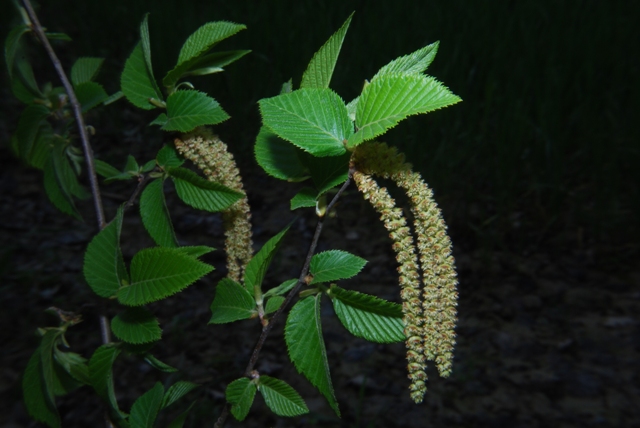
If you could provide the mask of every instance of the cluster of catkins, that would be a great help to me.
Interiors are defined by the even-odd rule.
[[[194,163],[210,181],[214,181],[243,194],[243,197],[222,213],[223,225],[225,231],[228,277],[237,282],[242,282],[244,278],[244,270],[252,257],[252,234],[250,221],[251,217],[250,209],[240,174],[233,157],[227,150],[227,145],[205,128],[199,128],[195,131],[174,140],[175,147],[180,154]]]
[[[351,158],[353,177],[359,190],[371,204],[379,215],[392,240],[397,259],[405,328],[408,366],[408,376],[411,380],[411,398],[418,403],[422,401],[426,390],[425,362],[429,360],[435,362],[441,376],[446,377],[451,371],[455,338],[454,330],[457,317],[457,277],[451,252],[451,244],[442,215],[433,198],[433,193],[422,179],[419,173],[414,172],[401,153],[383,143],[373,142],[363,144],[357,147]],[[413,233],[408,226],[401,208],[396,207],[395,201],[384,187],[380,187],[372,176],[379,176],[394,181],[408,196],[413,217]]]

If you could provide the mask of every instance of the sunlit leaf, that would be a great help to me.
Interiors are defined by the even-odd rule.
[[[206,125],[214,125],[226,120],[230,117],[221,107],[216,100],[202,92],[191,90],[180,90],[171,94],[167,99],[167,121],[161,128],[166,131],[174,131],[187,132],[192,130],[199,126]]]
[[[242,194],[220,184],[209,181],[199,176],[193,172],[184,168],[169,168],[168,172],[175,184],[177,193],[181,200],[194,208],[204,210],[211,212],[218,212],[226,209],[242,197]]]
[[[381,68],[372,79],[373,80],[382,76],[393,74],[419,74],[424,72],[434,59],[437,53],[439,45],[439,42],[435,42],[420,49],[410,54],[398,58]]]

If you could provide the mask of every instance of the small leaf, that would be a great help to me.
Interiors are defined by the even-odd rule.
[[[46,37],[50,40],[73,41],[71,37],[64,33],[56,32],[45,32]]]
[[[163,78],[163,83],[166,87],[170,88],[174,87],[178,80],[189,75],[203,75],[223,71],[223,67],[239,59],[250,52],[249,50],[239,50],[237,51],[218,52],[193,58],[177,65]]]
[[[124,209],[120,208],[114,220],[93,238],[89,244],[85,253],[83,270],[86,281],[95,293],[102,297],[108,298],[116,295],[117,291],[124,283],[128,283],[128,275],[125,266],[119,243]]]
[[[46,122],[46,118],[50,115],[49,109],[41,105],[30,105],[23,110],[18,121],[16,133],[20,157],[26,161],[31,158],[33,149],[39,129]]]
[[[127,157],[127,161],[123,172],[130,173],[133,175],[137,175],[139,171],[139,165],[136,160],[132,155],[128,155]]]
[[[367,261],[361,258],[344,251],[336,250],[330,250],[314,255],[311,261],[310,272],[313,276],[312,284],[334,281],[350,278],[356,275],[363,268]]]
[[[282,139],[265,126],[262,126],[256,139],[254,150],[256,160],[261,167],[271,176],[284,180],[296,182],[308,178],[309,174],[308,169],[302,164],[299,155],[303,151],[289,142]]]
[[[150,353],[144,353],[144,358],[147,363],[157,370],[167,373],[172,373],[177,372],[179,370],[165,363],[158,359]]]
[[[104,58],[88,57],[81,57],[72,66],[70,78],[74,86],[87,82],[92,81],[100,69],[104,61]]]
[[[164,394],[164,389],[161,383],[157,382],[152,389],[151,389],[137,399],[132,406],[129,420],[130,428],[153,428],[155,421],[160,410]]]
[[[291,200],[290,205],[290,209],[293,210],[303,207],[316,207],[316,198],[318,197],[318,193],[314,188],[305,187],[298,192]]]
[[[268,299],[264,309],[266,314],[269,314],[277,311],[285,301],[285,297],[281,296],[274,296]]]
[[[290,225],[266,242],[260,250],[254,256],[248,264],[245,270],[245,287],[256,296],[258,296],[257,292],[259,291],[266,272],[279,246],[282,239],[290,227]]]
[[[139,306],[168,297],[182,290],[194,282],[212,271],[213,267],[186,255],[177,248],[156,247],[141,250],[133,257],[130,268],[131,274],[131,282],[118,290],[117,296],[120,303],[129,306]]]
[[[43,169],[51,157],[52,147],[53,149],[54,132],[52,126],[46,121],[42,122],[34,139],[34,143],[30,152],[25,160],[29,165],[38,169]]]
[[[344,23],[314,55],[302,77],[300,88],[328,88],[342,44],[353,15],[353,12]]]
[[[254,399],[256,391],[256,385],[247,378],[241,378],[232,382],[227,386],[226,393],[226,398],[228,402],[232,404],[231,411],[232,415],[239,421],[243,421],[246,417],[250,409]]]
[[[318,196],[323,194],[327,191],[338,185],[343,183],[348,177],[350,153],[348,152],[342,155],[319,158],[315,158],[306,153],[302,156],[303,162],[309,170],[313,181],[318,191]]]
[[[352,147],[383,134],[402,120],[411,115],[430,112],[456,103],[462,100],[432,77],[421,75],[412,75],[394,74],[379,77],[366,86],[361,95],[358,103],[356,115],[356,124],[358,131],[348,140],[348,146]]]
[[[178,381],[167,389],[163,399],[161,408],[165,408],[168,407],[194,389],[200,386],[198,384],[186,381]]]
[[[424,72],[434,59],[437,53],[439,45],[439,42],[435,42],[420,49],[410,54],[398,58],[392,61],[380,69],[373,78],[372,81],[379,77],[391,74],[419,74]]]
[[[229,115],[220,106],[216,100],[206,95],[205,93],[193,90],[180,90],[171,94],[167,99],[167,120],[161,129],[168,131],[173,131],[188,132],[199,126],[206,125],[215,125],[228,119]]]
[[[161,113],[158,117],[149,123],[149,125],[163,126],[167,123],[168,119],[166,113]]]
[[[142,22],[140,26],[140,30],[141,44],[144,60],[149,78],[155,92],[155,98],[162,101],[162,94],[160,90],[154,77],[152,64],[151,59],[150,39],[148,25],[148,20],[149,12],[144,17]]]
[[[281,284],[280,285],[269,290],[263,295],[264,298],[277,295],[282,295],[294,288],[298,281],[299,280],[295,278],[286,281]]]
[[[87,360],[79,354],[71,352],[64,352],[55,347],[54,350],[54,357],[57,363],[69,374],[77,381],[86,385],[91,385],[88,368]]]
[[[140,168],[140,172],[142,173],[146,173],[150,172],[155,168],[156,164],[156,160],[154,159],[148,161]]]
[[[123,97],[124,97],[124,93],[122,91],[118,91],[113,94],[109,96],[108,97],[103,103],[105,106],[111,104],[120,99]]]
[[[95,82],[85,82],[77,85],[75,89],[77,98],[82,107],[82,112],[86,112],[105,101],[108,97],[107,93],[101,85]]]
[[[188,37],[181,49],[177,63],[179,64],[201,55],[205,53],[213,47],[217,43],[229,37],[246,28],[245,25],[222,21],[206,23]]]
[[[60,417],[54,403],[48,396],[46,392],[42,375],[40,353],[39,347],[31,356],[29,360],[22,379],[22,389],[25,406],[30,416],[34,419],[47,425],[52,428],[56,428],[60,427]]]
[[[114,391],[112,366],[120,351],[119,349],[111,344],[107,344],[99,347],[94,353],[89,361],[89,373],[91,384],[96,392],[104,401],[110,405],[112,412],[121,417],[124,417],[118,406]]]
[[[329,292],[336,314],[347,330],[356,336],[378,343],[389,343],[405,341],[402,306],[373,296],[332,286]]]
[[[146,229],[157,245],[167,247],[177,247],[178,245],[174,230],[166,203],[163,189],[164,179],[157,179],[148,184],[140,196],[140,213],[142,221]]]
[[[285,339],[290,358],[297,370],[305,376],[325,397],[336,414],[340,416],[339,409],[331,382],[326,352],[322,332],[320,318],[320,304],[321,294],[312,297],[308,297],[297,302],[291,310],[287,319],[285,330]]]
[[[334,92],[327,88],[306,88],[292,92],[265,99],[259,101],[260,109],[264,124],[280,137],[290,142],[315,156],[334,156],[346,153],[344,143],[353,133],[353,127],[342,99]]]
[[[248,319],[257,314],[256,309],[256,304],[254,298],[249,291],[236,282],[228,278],[224,278],[217,284],[215,297],[211,305],[212,316],[208,324],[222,324],[244,319]]]
[[[184,168],[169,168],[168,172],[174,181],[177,193],[181,200],[194,208],[214,212],[223,211],[229,207],[242,197],[242,194],[217,183],[206,180],[193,172]]]
[[[259,377],[258,389],[264,398],[267,405],[273,412],[279,416],[292,417],[308,413],[309,410],[301,396],[289,385],[284,381],[265,375]]]
[[[16,59],[15,65],[19,73],[19,80],[13,79],[13,81],[19,81],[25,89],[31,93],[35,97],[41,99],[45,97],[43,93],[40,90],[34,76],[33,70],[29,62],[23,59]]]
[[[156,318],[146,309],[142,307],[129,308],[114,317],[111,322],[111,328],[115,336],[127,343],[140,344],[157,341],[161,339],[162,331]]]
[[[215,250],[215,248],[207,246],[182,246],[177,248],[179,250],[184,254],[197,259],[201,256],[209,253]]]
[[[118,169],[103,161],[98,159],[94,159],[94,163],[97,174],[105,178],[110,178],[122,174]]]
[[[23,35],[31,31],[29,26],[25,25],[13,27],[9,33],[5,41],[5,60],[10,78],[12,78],[13,71],[14,67],[14,59],[18,50],[20,45],[20,41]]]
[[[80,214],[78,213],[71,195],[62,188],[60,184],[59,175],[56,170],[53,157],[51,157],[46,164],[44,168],[44,187],[50,201],[58,210],[75,218],[81,220]]]
[[[155,82],[148,72],[141,43],[138,43],[127,60],[121,78],[121,89],[127,99],[133,104],[141,109],[150,110],[157,107],[149,102],[149,99],[161,99],[156,92],[155,86]]]
[[[157,164],[164,169],[170,168],[177,167],[181,166],[184,162],[184,160],[180,158],[175,148],[171,145],[164,145],[158,153],[156,157]]]

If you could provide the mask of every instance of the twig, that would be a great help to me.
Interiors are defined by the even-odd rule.
[[[136,199],[150,179],[150,175],[146,174],[140,178],[138,184],[136,188],[132,194],[129,199],[125,204],[123,208],[125,210],[126,210],[130,208],[134,205]]]
[[[268,335],[273,327],[275,322],[297,294],[303,285],[308,285],[306,279],[308,275],[311,261],[316,249],[323,227],[325,218],[334,206],[339,198],[350,184],[353,171],[349,170],[349,175],[346,181],[333,198],[327,207],[325,212],[325,216],[319,218],[302,270],[296,285],[288,294],[285,300],[279,308],[269,320],[269,323],[263,327],[261,334],[253,350],[252,355],[245,371],[245,376],[250,377],[255,365],[258,361],[259,355]],[[223,427],[229,412],[229,405],[226,403],[220,416],[213,428],[221,428]]]

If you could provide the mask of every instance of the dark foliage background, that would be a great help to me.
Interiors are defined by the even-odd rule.
[[[252,159],[252,144],[260,123],[256,101],[275,94],[289,77],[297,84],[312,54],[356,10],[331,86],[347,101],[358,94],[364,81],[390,60],[440,39],[440,50],[429,71],[465,100],[455,107],[407,120],[382,138],[400,147],[434,189],[454,241],[461,279],[459,366],[450,380],[433,380],[426,405],[411,407],[405,398],[401,347],[372,351],[333,332],[334,378],[345,413],[343,426],[630,426],[640,423],[640,413],[630,404],[640,399],[636,360],[640,346],[639,302],[640,98],[637,18],[640,14],[639,2],[550,1],[525,0],[492,2],[446,1],[281,1],[273,2],[83,1],[49,1],[40,4],[39,17],[48,29],[68,33],[75,41],[54,45],[67,69],[81,55],[107,58],[99,79],[111,93],[117,90],[122,66],[138,38],[138,24],[148,11],[155,76],[160,77],[172,67],[184,38],[205,22],[226,19],[249,27],[220,46],[254,51],[222,74],[192,79],[195,85],[215,97],[233,118],[215,129],[238,159],[245,176],[254,213],[257,246],[290,220],[286,202],[296,191],[266,178]],[[2,214],[0,250],[3,300],[0,392],[6,426],[29,426],[19,402],[19,375],[37,342],[32,331],[51,322],[41,311],[51,305],[92,313],[94,302],[81,282],[81,255],[94,230],[90,204],[83,208],[87,224],[77,225],[47,205],[39,173],[16,164],[6,145],[21,109],[3,81],[0,100],[0,147]],[[207,307],[193,308],[193,302],[211,299],[214,278],[192,294],[161,307],[170,347],[181,355],[178,365],[205,364],[204,372],[188,373],[214,383],[201,397],[217,403],[201,415],[216,415],[223,386],[234,377],[224,378],[225,364],[244,364],[257,327],[247,326],[247,341],[218,330],[195,331],[207,321]],[[344,248],[381,265],[364,272],[356,286],[394,299],[394,262],[373,216],[354,194],[344,200],[344,213],[324,241],[328,248]],[[142,161],[151,158],[167,137],[144,125],[154,117],[122,101],[87,118],[98,131],[93,141],[96,156],[121,166],[129,152]],[[177,228],[187,242],[209,244],[221,234],[215,218],[175,208]],[[300,241],[293,242],[272,278],[295,276],[312,218],[304,216]],[[275,424],[339,425],[318,401],[312,419],[278,422],[251,414],[257,427]],[[70,427],[100,415],[96,409],[72,410],[84,397],[82,393],[63,403]],[[58,82],[43,52],[34,47],[32,57],[39,80]],[[266,349],[272,371],[292,373],[281,348]],[[0,5],[0,35],[5,37],[16,16],[7,0]],[[106,189],[110,213],[132,189],[118,186]],[[88,318],[75,340],[91,350],[95,323]],[[149,242],[137,224],[129,225],[136,248]],[[133,364],[124,375],[137,377],[142,369]],[[224,349],[206,350],[218,340]],[[318,394],[304,389],[307,398]]]

